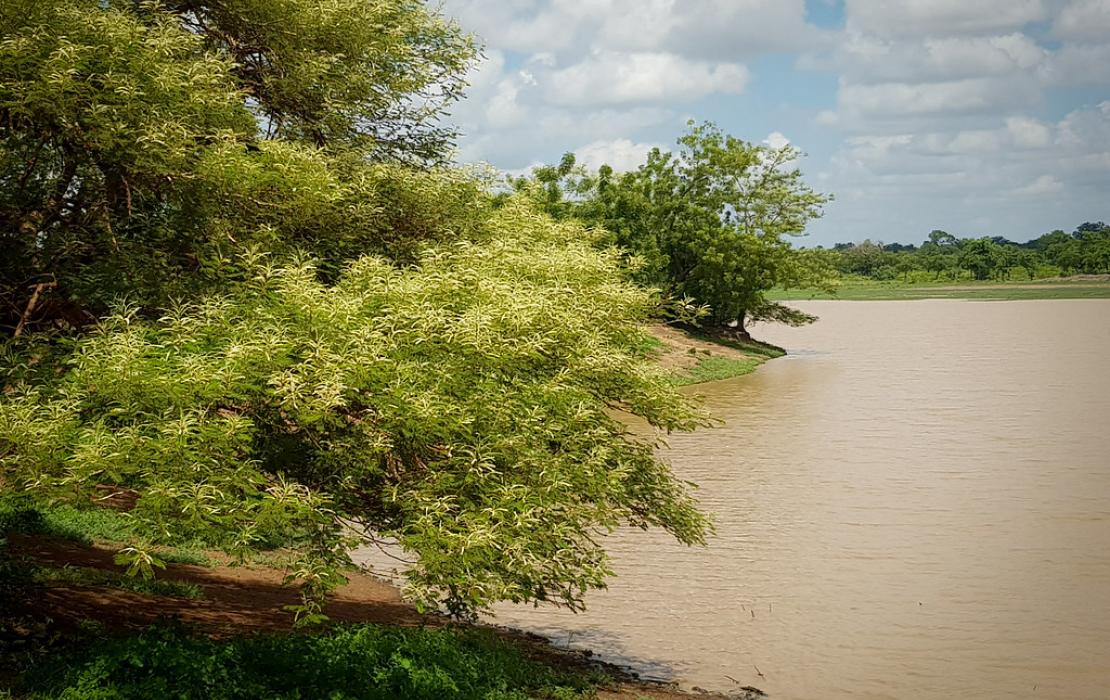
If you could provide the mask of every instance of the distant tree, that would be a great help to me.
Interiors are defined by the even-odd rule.
[[[885,267],[892,267],[894,258],[893,254],[886,252],[882,244],[873,242],[868,239],[842,250],[842,265],[841,270],[846,273],[870,277],[875,275],[877,271]]]
[[[985,237],[965,241],[961,247],[958,260],[961,267],[969,271],[975,280],[984,280],[989,279],[991,275],[1002,263],[1000,247],[990,239]]]
[[[1036,240],[1037,249],[1041,252],[1048,263],[1057,267],[1066,274],[1074,273],[1080,265],[1080,246],[1074,237],[1059,229],[1042,236]]]
[[[894,266],[898,274],[902,275],[904,281],[908,282],[910,274],[918,268],[916,258],[907,252],[897,255]]]
[[[921,269],[934,273],[934,279],[938,279],[943,272],[950,270],[954,267],[953,255],[947,252],[936,242],[931,240],[925,242],[920,248],[916,257]]]
[[[882,247],[885,251],[895,253],[904,253],[908,252],[911,253],[917,250],[916,246],[912,244],[892,243],[890,244],[886,244]]]
[[[949,233],[942,230],[933,230],[928,237],[928,241],[942,248],[949,248],[956,247],[959,241],[956,237]]]
[[[641,168],[621,175],[604,166],[596,175],[576,171],[566,158],[560,167],[535,170],[536,193],[553,216],[573,216],[609,231],[611,242],[635,255],[639,265],[638,280],[679,298],[688,297],[709,306],[708,323],[746,338],[748,322],[762,320],[790,323],[807,323],[813,318],[767,299],[766,292],[776,287],[827,285],[831,272],[818,256],[804,255],[791,246],[790,239],[803,234],[808,222],[819,216],[829,198],[808,188],[795,164],[801,153],[790,145],[780,148],[755,145],[725,134],[712,124],[690,125],[690,131],[678,140],[678,152],[652,151]],[[528,183],[518,180],[517,188],[526,188]]]
[[[1042,264],[1042,259],[1039,253],[1032,250],[1022,249],[1018,252],[1015,265],[1023,269],[1030,280],[1035,279],[1038,267]]]

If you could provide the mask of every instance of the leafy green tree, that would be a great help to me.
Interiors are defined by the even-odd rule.
[[[621,262],[615,253],[597,253],[587,232],[572,224],[557,226],[515,202],[490,221],[497,235],[488,245],[461,243],[428,254],[417,268],[403,269],[369,256],[350,264],[334,287],[321,284],[312,265],[277,266],[260,257],[242,263],[248,279],[234,295],[219,295],[167,311],[159,321],[141,322],[130,308],[120,308],[74,348],[70,370],[60,382],[32,381],[12,387],[0,408],[4,482],[51,498],[88,494],[104,484],[142,494],[132,515],[146,523],[154,544],[187,534],[223,533],[222,545],[245,550],[280,537],[300,539],[312,555],[296,575],[322,590],[333,584],[349,543],[349,527],[395,540],[418,556],[409,576],[411,595],[429,605],[443,601],[456,612],[506,599],[552,601],[579,607],[584,590],[602,585],[609,568],[597,536],[624,522],[665,527],[685,542],[700,542],[707,527],[684,488],[653,455],[651,439],[633,440],[608,410],[618,406],[668,430],[692,428],[699,421],[663,375],[633,351],[644,341],[635,324],[654,304],[649,294],[619,280]]]
[[[680,138],[677,153],[653,149],[643,167],[620,175],[605,166],[595,176],[573,168],[573,160],[565,159],[559,168],[538,169],[534,175],[542,207],[555,216],[572,216],[610,232],[610,242],[634,254],[638,265],[637,280],[679,298],[690,298],[709,306],[708,323],[747,338],[746,324],[751,321],[810,322],[813,318],[765,298],[767,292],[776,287],[826,286],[833,273],[820,257],[804,255],[790,245],[790,238],[804,234],[806,224],[817,216],[829,198],[808,188],[795,164],[801,153],[792,146],[777,148],[755,145],[725,134],[712,124],[690,125],[689,132]]]
[[[922,244],[916,257],[919,268],[934,273],[934,279],[939,279],[940,275],[946,271],[951,270],[954,266],[953,256],[945,252],[942,246],[930,240]]]
[[[474,54],[470,40],[414,0],[253,0],[149,2],[82,0],[6,0],[0,7],[0,235],[0,327],[88,324],[119,294],[153,306],[212,287],[226,278],[233,255],[255,244],[277,251],[310,250],[324,259],[324,269],[367,249],[392,252],[446,227],[443,215],[474,195],[385,161],[433,161],[445,156],[451,135],[434,121],[462,86],[459,76]],[[408,179],[419,197],[436,188],[445,206],[401,221],[406,189]]]
[[[874,275],[884,268],[892,268],[894,263],[895,255],[886,251],[881,243],[875,243],[868,239],[860,243],[844,247],[841,251],[841,271],[847,273],[870,277]]]
[[[1074,238],[1062,230],[1056,230],[1038,238],[1034,243],[1044,256],[1047,262],[1059,268],[1066,273],[1073,273],[1079,265],[1080,255],[1079,246]]]
[[[976,280],[987,280],[1002,263],[1000,246],[988,237],[965,241],[961,248],[959,256],[959,263],[962,268],[968,270]]]
[[[631,438],[612,410],[634,413],[663,431],[693,428],[703,419],[642,354],[641,321],[658,300],[626,281],[622,258],[573,221],[558,225],[522,197],[503,198],[495,211],[481,179],[438,165],[450,138],[435,122],[474,52],[469,40],[417,0],[162,0],[10,0],[0,4],[0,322],[0,484],[4,490],[88,507],[106,489],[135,495],[131,517],[142,536],[120,555],[136,573],[157,567],[156,546],[192,536],[239,554],[277,543],[294,545],[304,554],[290,577],[303,585],[307,619],[314,619],[322,596],[340,580],[350,545],[390,537],[410,553],[409,592],[416,601],[464,614],[499,600],[546,601],[579,608],[586,590],[603,585],[610,568],[599,537],[620,525],[659,526],[688,544],[702,541],[709,527],[683,484],[654,455],[655,437]]]
[[[941,248],[953,248],[957,247],[959,242],[956,237],[949,233],[939,229],[931,231],[928,237],[929,242]]]
[[[1043,264],[1041,256],[1035,251],[1025,249],[1021,249],[1017,254],[1015,266],[1022,268],[1025,272],[1028,279],[1032,280],[1036,278],[1038,267]]]
[[[1086,222],[1077,228],[1074,235],[1078,245],[1078,262],[1077,266],[1083,273],[1094,274],[1110,272],[1110,226],[1102,222]]]

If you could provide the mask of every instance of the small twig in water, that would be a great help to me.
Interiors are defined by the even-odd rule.
[[[758,669],[758,667],[753,664],[753,667],[760,678],[765,678],[764,674]]]

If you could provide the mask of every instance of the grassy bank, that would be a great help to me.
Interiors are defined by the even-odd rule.
[[[816,290],[775,290],[769,297],[779,301],[818,299],[869,300],[957,299],[982,300],[1082,299],[1095,298],[1110,298],[1110,279],[1095,277],[1060,278],[1032,281],[1006,282],[975,282],[963,281],[947,283],[909,283],[893,281],[847,280],[832,293]]]
[[[338,626],[313,634],[261,634],[228,640],[217,640],[178,624],[162,624],[135,635],[108,637],[93,623],[57,652],[30,665],[17,690],[26,698],[134,698],[177,697],[200,698],[334,698],[438,700],[444,698],[499,700],[590,698],[607,681],[603,674],[560,668],[528,658],[521,649],[487,630],[468,628],[405,628],[371,624]]]
[[[775,346],[758,342],[746,343],[715,338],[704,334],[690,333],[664,325],[655,325],[650,330],[654,341],[647,351],[660,365],[672,372],[676,384],[682,386],[733,378],[750,373],[767,360],[784,355],[785,351]]]
[[[132,522],[121,512],[100,508],[86,510],[32,503],[22,498],[4,498],[0,508],[0,697],[82,700],[96,698],[397,698],[479,700],[564,700],[598,698],[604,700],[677,700],[690,697],[669,687],[637,682],[616,668],[595,664],[585,655],[557,650],[538,638],[512,631],[477,625],[455,625],[440,616],[422,615],[403,602],[396,588],[370,576],[356,573],[336,594],[327,611],[332,621],[326,626],[294,633],[291,614],[282,608],[297,601],[297,592],[282,585],[284,569],[261,566],[226,566],[218,553],[187,557],[191,563],[171,563],[152,580],[129,578],[113,562],[114,538],[134,534]]]

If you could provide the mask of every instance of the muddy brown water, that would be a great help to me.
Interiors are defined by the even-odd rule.
[[[822,320],[807,328],[759,327],[756,335],[789,348],[791,357],[770,362],[748,377],[696,387],[723,426],[673,438],[666,457],[680,476],[700,484],[699,498],[716,519],[718,533],[707,548],[687,549],[657,533],[621,532],[608,541],[618,575],[609,588],[588,598],[589,611],[580,615],[522,606],[500,606],[496,621],[545,634],[559,645],[594,649],[605,658],[629,664],[645,675],[721,691],[751,684],[778,698],[1110,698],[1110,300],[982,302],[938,300],[899,302],[798,302]]]

